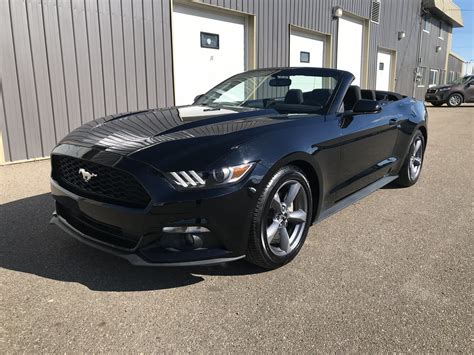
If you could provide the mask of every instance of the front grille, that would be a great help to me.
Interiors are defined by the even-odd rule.
[[[121,170],[103,165],[87,161],[72,157],[59,155],[52,155],[52,176],[61,186],[78,195],[90,198],[99,201],[128,207],[143,208],[147,206],[150,200],[149,195],[133,176]],[[83,179],[83,175],[78,171],[82,169],[95,175],[87,182]]]

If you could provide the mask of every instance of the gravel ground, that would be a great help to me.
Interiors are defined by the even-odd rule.
[[[49,160],[0,167],[0,352],[159,352],[279,352],[342,351],[346,352],[403,351],[443,352],[454,351],[472,352],[473,206],[473,133],[474,107],[466,105],[456,109],[430,107],[429,139],[424,168],[420,179],[414,187],[405,189],[385,188],[310,229],[310,234],[300,255],[290,264],[276,271],[264,272],[244,262],[238,262],[212,267],[169,269],[133,267],[125,261],[84,246],[47,223],[54,207],[48,192]]]

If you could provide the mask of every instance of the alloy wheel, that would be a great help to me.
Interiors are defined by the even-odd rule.
[[[299,244],[304,232],[308,217],[308,195],[301,183],[295,180],[289,180],[280,186],[273,197],[264,220],[267,223],[262,223],[262,237],[267,239],[270,252],[278,256],[285,256],[295,249]]]
[[[449,98],[449,102],[451,106],[457,106],[461,104],[461,97],[458,95],[453,95]]]
[[[421,169],[422,162],[423,156],[423,141],[421,137],[417,137],[413,143],[412,146],[409,164],[409,172],[410,178],[412,181],[416,180],[420,173]]]

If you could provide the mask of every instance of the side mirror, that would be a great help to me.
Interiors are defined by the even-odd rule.
[[[198,101],[202,96],[203,98],[204,94],[200,94],[198,95],[194,98],[194,102],[192,103],[196,103],[196,101]]]
[[[353,108],[353,113],[375,113],[381,111],[381,107],[378,101],[368,100],[364,99],[360,99],[362,100],[357,101]]]
[[[469,87],[473,84],[472,82],[468,82],[468,83],[464,86]]]

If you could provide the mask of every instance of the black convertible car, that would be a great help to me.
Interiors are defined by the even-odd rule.
[[[411,186],[419,179],[427,137],[427,113],[423,103],[395,93],[364,90],[350,84],[355,79],[351,73],[332,69],[306,68],[275,68],[250,71],[234,76],[197,98],[193,105],[128,113],[97,119],[78,128],[64,138],[52,153],[51,189],[57,205],[51,221],[82,242],[125,258],[137,265],[177,266],[219,263],[244,258],[265,268],[276,268],[292,260],[303,246],[310,225],[325,218],[393,181],[402,186]]]

